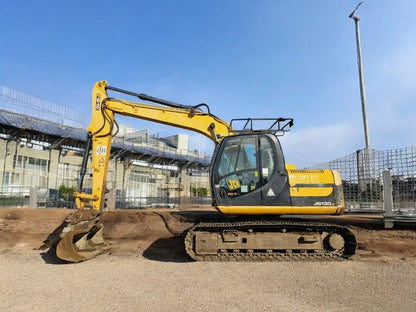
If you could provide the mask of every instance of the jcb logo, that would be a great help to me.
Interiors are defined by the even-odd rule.
[[[97,156],[100,155],[105,155],[107,151],[107,147],[105,146],[100,146],[102,145],[98,146],[97,146],[96,150],[96,154]]]
[[[241,186],[239,181],[237,180],[232,180],[228,179],[226,180],[227,184],[229,190],[234,190],[240,188],[240,186]]]

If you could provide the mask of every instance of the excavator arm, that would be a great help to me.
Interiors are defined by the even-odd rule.
[[[92,116],[88,131],[87,145],[82,164],[80,181],[78,191],[74,193],[77,209],[74,213],[70,214],[56,232],[47,239],[43,247],[57,245],[56,252],[58,257],[64,260],[75,262],[82,261],[93,257],[110,247],[102,235],[102,225],[100,221],[100,215],[104,208],[108,167],[113,136],[117,126],[115,119],[116,114],[132,117],[194,131],[203,135],[218,143],[225,137],[234,134],[232,127],[226,122],[211,114],[206,104],[201,104],[194,106],[187,106],[153,97],[143,94],[139,94],[109,86],[108,81],[100,81],[95,84],[92,93]],[[147,104],[108,97],[108,90],[122,93],[159,104]],[[83,193],[83,187],[84,177],[87,171],[87,164],[91,150],[92,188],[92,193]],[[201,110],[201,106],[206,106],[208,112]]]

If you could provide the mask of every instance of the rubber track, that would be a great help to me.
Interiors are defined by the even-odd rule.
[[[280,221],[246,221],[242,222],[217,222],[199,223],[187,232],[185,239],[185,247],[186,251],[191,258],[198,261],[314,261],[343,260],[352,256],[355,252],[357,244],[354,234],[346,227],[333,224],[304,222]],[[294,229],[294,232],[302,231],[315,232],[323,231],[326,232],[335,232],[339,234],[344,238],[345,244],[343,249],[338,251],[333,251],[317,250],[310,252],[297,250],[281,252],[272,250],[266,252],[254,251],[250,250],[245,252],[240,250],[230,252],[225,250],[221,250],[215,255],[199,255],[195,254],[193,245],[195,233],[200,230],[205,231],[221,232],[222,230],[229,229],[245,230],[250,228],[255,230],[256,227],[261,228],[266,228],[266,231],[277,231],[284,228]]]

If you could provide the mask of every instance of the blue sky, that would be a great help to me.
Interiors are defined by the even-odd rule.
[[[296,120],[292,131],[281,140],[285,150],[287,162],[298,164],[322,162],[348,155],[365,146],[362,122],[355,40],[354,23],[348,16],[359,1],[342,0],[252,1],[187,1],[35,1],[3,0],[0,15],[0,84],[79,110],[87,119],[90,114],[90,93],[95,81],[106,80],[113,86],[187,104],[209,103],[212,113],[228,121],[233,118],[260,117],[292,117]],[[416,0],[365,0],[359,10],[365,81],[366,85],[371,148],[382,150],[415,145],[416,125]],[[131,124],[154,131],[162,129],[162,136],[179,131],[132,120]]]

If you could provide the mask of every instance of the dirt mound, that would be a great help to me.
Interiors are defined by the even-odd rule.
[[[407,229],[395,230],[373,229],[367,229],[359,228],[357,232],[358,248],[357,254],[366,259],[387,257],[403,259],[410,258],[416,258],[416,231]]]
[[[192,223],[183,222],[171,216],[171,211],[129,210],[131,211],[108,211],[103,213],[102,220],[104,227],[104,238],[113,244],[110,253],[123,254],[139,253],[151,258],[173,257],[178,254],[185,258],[185,252],[183,246],[183,239],[182,235],[183,231],[192,226]]]
[[[110,252],[117,254],[126,254],[139,253],[149,258],[168,261],[173,260],[179,261],[187,259],[183,247],[183,237],[182,233],[196,222],[206,219],[213,219],[221,217],[218,213],[206,211],[184,212],[173,210],[118,210],[104,212],[102,218],[104,226],[104,237],[114,245]],[[0,253],[11,250],[33,249],[41,247],[43,240],[74,210],[60,209],[36,209],[10,208],[0,210]],[[379,218],[373,218],[365,219],[354,216],[342,216],[334,219],[351,226],[356,234],[358,245],[357,257],[365,260],[384,259],[399,259],[416,258],[416,232],[414,228],[408,228],[389,230],[383,229]]]
[[[5,249],[31,249],[39,247],[44,239],[60,224],[71,211],[64,209],[35,209],[13,208],[9,209],[3,208],[0,211],[0,248]]]

